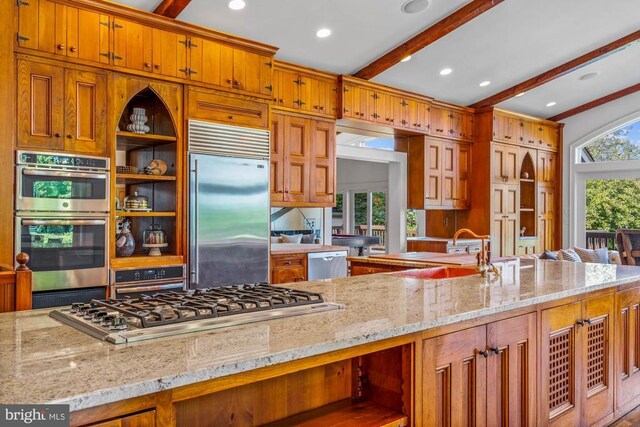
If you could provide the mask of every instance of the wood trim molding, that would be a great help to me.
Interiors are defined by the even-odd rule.
[[[640,82],[634,85],[586,103],[553,116],[547,120],[559,121],[605,104],[613,101],[633,93],[640,91]]]
[[[153,13],[161,15],[170,18],[174,19],[184,10],[191,0],[163,0],[156,8]]]
[[[475,103],[469,106],[473,108],[483,108],[497,104],[511,98],[520,93],[528,91],[581,68],[627,48],[640,41],[640,29],[628,35],[607,44],[565,63],[516,85]]]
[[[354,76],[363,79],[368,80],[383,72],[399,62],[404,58],[417,52],[485,12],[504,1],[502,0],[473,0],[450,15],[446,17],[372,62],[355,73]]]

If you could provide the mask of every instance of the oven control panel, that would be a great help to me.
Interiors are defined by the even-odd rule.
[[[109,168],[109,159],[105,158],[84,156],[67,155],[54,153],[49,153],[31,152],[19,151],[17,162],[19,164],[24,164],[36,166],[55,167],[72,167],[108,170]]]
[[[184,265],[179,265],[177,266],[172,266],[148,268],[130,269],[120,269],[111,271],[111,284],[113,285],[125,283],[129,283],[176,279],[184,279],[185,275],[185,270]]]

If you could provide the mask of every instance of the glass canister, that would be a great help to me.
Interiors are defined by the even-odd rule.
[[[155,224],[151,224],[148,229],[143,232],[143,247],[150,249],[149,256],[160,256],[161,254],[160,248],[166,247],[168,246],[167,237],[166,231],[162,229],[159,225]]]
[[[147,196],[141,195],[137,191],[132,195],[126,196],[124,202],[124,206],[125,210],[130,211],[146,211],[150,210],[149,205],[149,199]]]

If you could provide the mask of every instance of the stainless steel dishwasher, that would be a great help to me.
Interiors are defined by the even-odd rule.
[[[333,251],[329,252],[324,252],[308,253],[308,280],[315,280],[331,278],[347,277],[347,251]]]

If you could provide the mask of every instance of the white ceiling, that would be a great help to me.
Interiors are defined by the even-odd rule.
[[[400,63],[373,79],[377,82],[429,95],[442,100],[468,105],[528,79],[640,28],[640,0],[504,0],[503,2],[414,55],[410,62]],[[181,20],[270,44],[280,48],[276,58],[344,75],[353,73],[412,36],[466,4],[470,0],[432,0],[429,8],[415,15],[402,14],[400,7],[406,0],[246,0],[247,6],[243,11],[232,11],[227,6],[227,0],[193,0],[180,16]],[[504,102],[501,106],[526,113],[548,117],[639,82],[640,46],[634,46],[533,90],[521,97]],[[125,4],[151,12],[161,0],[119,0]],[[321,27],[330,27],[334,33],[327,39],[317,39],[314,32]],[[595,79],[579,82],[578,77],[592,70],[601,72]],[[443,67],[451,67],[455,72],[445,77],[438,75]],[[490,79],[491,85],[481,88],[478,83]],[[557,101],[556,107],[544,107],[549,101]]]

